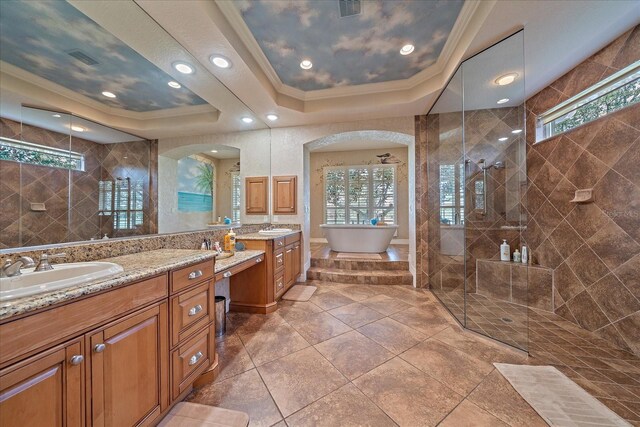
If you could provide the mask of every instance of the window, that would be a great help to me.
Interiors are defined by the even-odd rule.
[[[440,198],[439,202],[440,216],[440,223],[450,225],[459,225],[464,224],[464,164],[443,164],[439,166],[439,172]]]
[[[368,224],[371,218],[377,218],[381,221],[390,224],[397,224],[396,197],[396,167],[392,165],[364,165],[360,166],[332,167],[324,167],[325,198],[325,224]]]
[[[239,172],[232,172],[231,179],[232,177],[232,198],[231,202],[232,212],[232,222],[236,223],[240,223],[240,212],[241,190],[241,181]]]
[[[5,160],[50,167],[62,168],[80,171],[84,171],[84,156],[78,153],[68,150],[55,148],[8,138],[0,137],[0,160]]]
[[[114,231],[121,230],[132,230],[137,228],[143,224],[144,216],[143,209],[144,183],[141,181],[131,181],[129,178],[112,181],[99,181],[99,215],[113,215],[113,227]]]
[[[536,143],[543,140],[570,130],[618,110],[634,104],[640,101],[640,61],[637,61],[593,86],[542,114],[537,118]]]

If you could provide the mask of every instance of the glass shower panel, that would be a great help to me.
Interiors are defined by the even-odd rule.
[[[528,272],[527,263],[500,260],[500,245],[505,241],[509,244],[511,261],[513,252],[521,247],[522,235],[526,219],[522,201],[526,186],[524,107],[524,69],[523,32],[519,32],[462,63],[464,103],[463,115],[465,168],[464,199],[465,253],[465,324],[467,328],[526,351],[528,343],[527,306]]]
[[[431,288],[435,294],[459,321],[463,325],[465,321],[464,311],[465,285],[464,207],[465,203],[464,178],[463,132],[462,71],[459,67],[427,117],[427,170],[429,187],[428,192],[428,269]]]

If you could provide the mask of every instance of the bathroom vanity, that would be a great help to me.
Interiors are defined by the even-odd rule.
[[[231,310],[254,313],[269,313],[277,310],[277,301],[296,281],[302,271],[302,244],[301,231],[297,230],[267,235],[258,233],[253,233],[236,236],[236,240],[243,243],[247,249],[263,251],[265,255],[265,262],[262,268],[247,270],[231,277],[230,289],[231,299]]]
[[[104,280],[51,293],[32,296],[0,306],[0,425],[8,427],[32,425],[53,426],[119,426],[152,425],[158,422],[171,406],[189,393],[195,380],[206,370],[216,368],[218,361],[215,350],[214,321],[214,254],[200,251],[163,249],[118,257],[108,260],[123,266],[125,272]]]

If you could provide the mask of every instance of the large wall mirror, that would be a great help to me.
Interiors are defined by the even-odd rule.
[[[207,60],[194,57],[134,2],[42,1],[34,2],[1,2],[0,22],[2,42],[0,57],[0,251],[19,247],[207,229],[223,226],[227,217],[232,225],[269,222],[270,217],[244,215],[244,177],[270,174],[270,128],[215,77]],[[175,58],[194,66],[193,76],[179,74],[174,68]],[[120,23],[123,13],[136,22],[138,28],[129,28]],[[252,117],[254,122],[237,124],[243,117]],[[251,136],[237,137],[238,129]]]

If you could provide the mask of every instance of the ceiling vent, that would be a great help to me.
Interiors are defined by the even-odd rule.
[[[76,50],[67,51],[68,54],[74,58],[87,65],[92,66],[98,64],[98,61],[97,61],[78,49],[74,49]]]
[[[346,17],[361,14],[361,0],[338,0],[340,7],[340,17]]]

